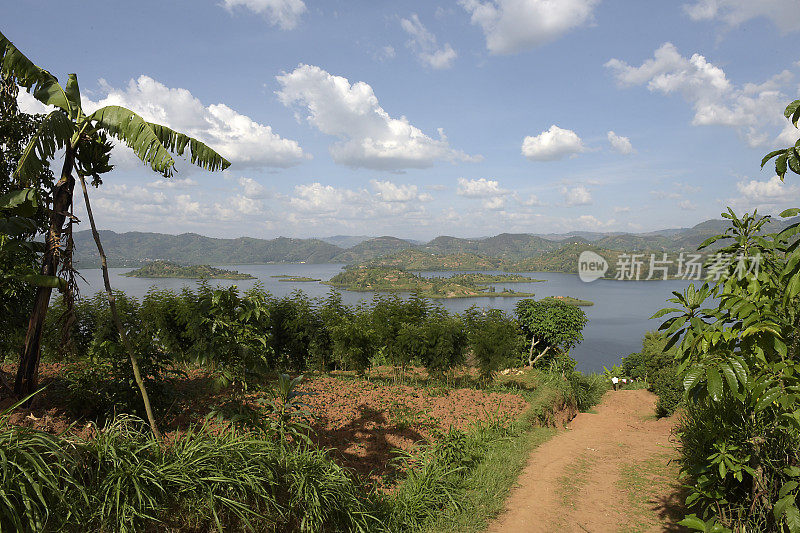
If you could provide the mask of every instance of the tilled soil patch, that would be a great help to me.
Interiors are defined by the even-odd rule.
[[[528,403],[518,394],[489,392],[467,388],[452,389],[426,388],[370,382],[365,380],[345,379],[324,376],[309,380],[302,389],[310,394],[304,400],[316,417],[313,425],[317,433],[317,441],[321,446],[335,449],[334,454],[341,463],[375,479],[393,472],[391,461],[394,449],[410,450],[416,442],[434,438],[437,432],[446,431],[452,428],[467,430],[476,423],[500,419],[513,420],[525,410]]]
[[[311,425],[315,432],[313,439],[321,448],[330,448],[332,457],[344,466],[351,468],[363,478],[382,486],[389,485],[396,472],[396,449],[410,451],[417,443],[436,439],[437,434],[453,428],[466,431],[476,423],[499,420],[510,421],[518,417],[529,405],[519,394],[491,392],[473,388],[449,388],[442,386],[422,386],[388,383],[384,375],[373,381],[348,375],[338,376],[323,375],[306,377],[300,389],[309,394],[301,399],[313,415]],[[93,433],[85,418],[66,408],[68,403],[61,377],[69,365],[43,363],[40,368],[40,383],[49,385],[41,394],[36,396],[30,409],[20,409],[10,417],[11,423],[35,428],[54,433],[69,431],[88,438]],[[206,371],[194,369],[169,382],[179,402],[173,405],[159,423],[166,436],[184,430],[192,423],[200,422],[213,406],[224,402],[228,397],[225,391],[212,393],[211,378]],[[13,382],[14,367],[5,366],[0,369],[7,381]],[[0,393],[0,410],[12,403],[6,390]],[[425,377],[424,371],[411,370],[415,378]]]

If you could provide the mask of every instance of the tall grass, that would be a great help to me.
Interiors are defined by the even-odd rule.
[[[87,495],[73,475],[76,465],[74,457],[63,448],[59,438],[45,433],[8,424],[8,417],[21,402],[0,413],[0,532],[13,531],[41,531],[54,522],[72,519],[74,507],[80,508],[88,503]]]
[[[7,415],[0,422],[0,531],[139,531],[143,529],[281,531],[370,531],[375,529],[377,500],[322,451],[300,448],[290,448],[234,431],[212,432],[206,427],[196,427],[163,445],[155,440],[140,420],[127,416],[115,418],[88,440],[53,435],[8,424]]]

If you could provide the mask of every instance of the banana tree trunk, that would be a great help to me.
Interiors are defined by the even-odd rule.
[[[135,351],[128,338],[117,312],[115,298],[110,283],[106,257],[96,227],[90,203],[85,180],[83,176],[79,171],[79,176],[91,229],[101,260],[101,265],[105,289],[113,320],[127,352],[133,369],[134,377],[141,394],[149,424],[153,433],[157,439],[161,440],[161,435],[158,429],[151,407],[148,394],[143,380]]]
[[[15,381],[14,391],[17,397],[24,398],[35,392],[38,384],[38,371],[41,348],[41,339],[52,290],[52,288],[39,286],[37,290],[33,308],[31,313]],[[50,213],[50,222],[46,238],[46,248],[43,256],[40,274],[47,276],[57,276],[60,259],[60,243],[64,223],[71,206],[75,181],[72,176],[75,154],[73,147],[67,146],[61,176],[54,190],[52,209]]]

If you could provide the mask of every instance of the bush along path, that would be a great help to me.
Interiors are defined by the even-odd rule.
[[[675,417],[658,419],[654,416],[656,397],[646,390],[608,391],[602,401],[592,412],[581,413],[560,433],[534,450],[507,501],[504,512],[489,526],[488,533],[545,532],[629,532],[684,531],[677,523],[684,515],[676,462],[677,452],[672,434],[676,421]]]

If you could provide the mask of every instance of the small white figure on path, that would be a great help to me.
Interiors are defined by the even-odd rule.
[[[617,388],[619,380],[615,375],[611,380],[613,385],[613,389],[616,390],[617,390]]]

